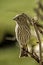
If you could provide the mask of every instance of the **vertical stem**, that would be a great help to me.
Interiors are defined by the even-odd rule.
[[[37,37],[39,41],[39,50],[40,54],[39,52],[40,56],[40,61],[39,65],[42,65],[42,53],[41,46],[41,42],[40,38],[37,27],[35,23],[33,21],[34,26],[37,36]]]

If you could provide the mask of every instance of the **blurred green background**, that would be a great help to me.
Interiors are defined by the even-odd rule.
[[[13,21],[13,18],[14,16],[23,12],[29,15],[34,16],[35,14],[33,10],[33,9],[36,5],[34,4],[36,4],[35,0],[0,0],[0,40],[2,40],[3,36],[4,33],[7,32],[14,34],[15,25],[15,21]]]
[[[33,9],[34,9],[35,6],[36,8],[36,0],[0,0],[0,43],[3,39],[4,34],[8,32],[9,33],[13,34],[14,36],[15,32],[15,21],[13,21],[13,18],[14,16],[23,12],[27,14],[28,15],[32,16],[32,17],[36,15]],[[1,48],[0,51],[0,65],[38,65],[38,64],[35,60],[30,57],[26,58],[21,58],[19,59],[18,55],[19,57],[19,48],[16,46],[12,46],[14,47],[6,48]]]

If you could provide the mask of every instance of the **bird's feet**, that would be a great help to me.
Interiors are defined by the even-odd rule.
[[[23,48],[20,52],[19,58],[22,57],[28,57],[28,48],[27,50]]]

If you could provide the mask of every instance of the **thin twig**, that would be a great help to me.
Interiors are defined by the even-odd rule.
[[[37,27],[40,33],[43,35],[43,30],[42,32],[41,28]]]
[[[41,1],[39,1],[38,4],[40,9],[43,11],[43,4],[42,6]]]
[[[39,41],[39,46],[40,58],[40,65],[42,65],[42,55],[41,46],[41,42],[40,38],[37,27],[35,23],[34,24],[34,20],[33,23],[37,36],[37,37]]]
[[[34,8],[34,10],[37,14],[38,18],[41,18],[39,19],[43,20],[43,15],[40,13],[38,8]]]
[[[42,28],[43,30],[43,25],[39,24],[41,23],[35,22],[36,26]]]

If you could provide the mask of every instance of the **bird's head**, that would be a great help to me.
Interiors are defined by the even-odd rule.
[[[25,23],[26,17],[27,16],[23,13],[21,14],[16,15],[13,19],[14,20],[19,24],[20,22],[20,24]]]
[[[26,14],[22,13],[17,15],[12,19],[15,20],[19,20],[24,17],[26,16],[24,15]]]
[[[20,16],[21,15],[16,15],[13,19],[13,20],[18,21]]]

